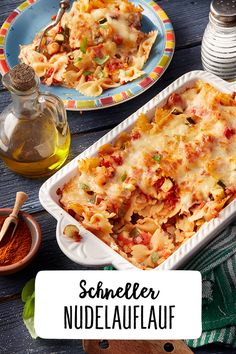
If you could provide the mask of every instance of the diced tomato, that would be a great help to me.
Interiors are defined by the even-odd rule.
[[[103,166],[107,168],[112,166],[111,161],[102,159],[101,163],[100,161],[100,166]]]
[[[226,187],[225,192],[226,195],[231,195],[236,193],[236,187]]]
[[[155,184],[155,187],[157,191],[158,191],[163,184],[165,180],[165,179],[166,178],[162,177],[160,179],[159,178]]]
[[[114,42],[118,45],[121,45],[123,42],[123,38],[120,36],[116,34],[114,34],[113,38]]]
[[[93,75],[89,74],[91,75],[89,75],[86,77],[86,81],[92,81],[93,79]]]
[[[60,85],[61,83],[61,82],[57,80],[56,80],[54,77],[52,81],[53,85]]]
[[[184,104],[182,99],[180,95],[176,93],[172,93],[169,97],[167,102],[169,106],[172,106],[184,108]]]
[[[54,70],[53,68],[49,68],[51,69],[47,70],[45,77],[47,77],[47,78],[51,76],[53,74]]]
[[[116,70],[116,65],[112,64],[109,64],[107,65],[109,72],[112,72]]]
[[[102,51],[101,51],[103,47],[103,44],[101,44],[92,48],[95,54],[95,56],[100,58],[103,57]]]
[[[55,20],[57,16],[55,15],[54,14],[51,18],[52,22],[53,21]]]
[[[123,164],[123,160],[121,156],[117,155],[119,156],[113,155],[115,156],[111,156],[114,161],[115,161],[118,166],[119,164],[119,166]]]
[[[107,65],[109,71],[112,72],[119,69],[122,69],[124,65],[120,60],[121,59],[115,58],[111,58],[113,59],[110,59],[108,64]]]
[[[136,131],[131,133],[131,138],[132,140],[136,140],[140,138],[141,136],[140,132]]]
[[[167,195],[166,199],[165,200],[165,205],[171,209],[174,207],[178,200],[178,198],[176,194],[175,193],[174,189],[172,189]]]
[[[133,242],[132,239],[128,238],[126,238],[121,234],[119,234],[117,238],[117,240],[121,242],[125,245],[128,245],[132,243]]]
[[[146,232],[142,231],[141,233],[142,241],[143,239],[142,244],[147,245],[149,245],[150,241],[150,234],[149,234]]]
[[[134,245],[135,244],[142,244],[143,242],[143,237],[142,239],[141,235],[139,235],[133,238]]]
[[[231,128],[227,127],[226,129],[225,127],[224,134],[227,139],[229,139],[235,134],[235,130]]]
[[[63,33],[64,30],[63,27],[60,26],[58,30],[58,33]]]

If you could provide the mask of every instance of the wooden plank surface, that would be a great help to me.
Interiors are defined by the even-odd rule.
[[[56,220],[42,209],[38,199],[38,192],[43,180],[28,180],[9,171],[0,163],[1,182],[0,187],[0,207],[9,206],[13,204],[15,193],[19,187],[29,193],[30,201],[26,203],[24,209],[35,215],[41,226],[43,234],[42,246],[36,258],[26,269],[17,274],[4,277],[0,277],[0,353],[11,354],[46,353],[63,353],[80,354],[84,353],[80,340],[32,340],[23,324],[21,317],[23,305],[20,299],[20,292],[24,283],[36,274],[40,269],[83,269],[79,265],[69,260],[60,250],[56,242],[55,236]],[[70,160],[99,138],[109,129],[115,126],[149,100],[179,76],[190,70],[201,69],[200,46],[202,35],[208,20],[208,16],[210,0],[163,0],[157,2],[167,13],[171,19],[175,29],[177,50],[170,66],[162,78],[150,89],[140,96],[124,104],[109,109],[83,113],[82,115],[78,112],[69,112],[68,118],[72,134],[72,146]],[[0,0],[0,25],[14,8],[23,1],[9,0]],[[214,354],[233,353],[232,349],[217,345],[192,350],[197,354]],[[9,94],[0,86],[0,113],[9,103]]]
[[[210,0],[163,0],[159,1],[155,1],[164,9],[171,20],[175,30],[176,36],[176,45],[177,49],[184,47],[193,45],[200,44],[203,32],[207,23],[208,19]],[[22,1],[10,0],[0,0],[0,23],[4,22],[4,21],[11,11],[13,11],[16,7],[22,3]]]

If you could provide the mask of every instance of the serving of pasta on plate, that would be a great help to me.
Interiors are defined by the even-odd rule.
[[[77,175],[70,180],[60,191],[60,203],[64,209],[90,231],[126,259],[138,267],[144,269],[155,268],[163,262],[200,229],[204,223],[218,216],[221,210],[236,197],[236,103],[235,96],[220,92],[212,86],[202,81],[197,81],[193,87],[185,89],[183,93],[172,93],[163,107],[156,107],[154,118],[150,121],[145,114],[141,114],[131,131],[124,131],[113,144],[106,144],[100,147],[98,154],[78,161]]]
[[[136,6],[127,0],[81,0],[74,1],[70,11],[64,14],[60,24],[48,31],[43,41],[40,53],[36,51],[40,38],[39,32],[31,44],[21,45],[19,59],[33,68],[44,84],[49,85],[58,85],[73,88],[86,96],[99,96],[107,89],[116,87],[134,80],[143,75],[143,68],[149,57],[151,49],[157,37],[157,30],[147,33],[141,32],[142,6]]]

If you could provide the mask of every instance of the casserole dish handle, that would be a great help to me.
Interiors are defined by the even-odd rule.
[[[87,266],[96,266],[107,265],[112,263],[112,257],[106,249],[107,246],[100,240],[95,236],[88,231],[83,228],[76,220],[70,220],[66,216],[62,216],[57,222],[56,235],[58,244],[63,253],[73,261],[80,264]],[[65,227],[69,225],[75,225],[79,231],[79,236],[77,240],[69,237],[64,234]]]
[[[98,267],[100,266],[111,265],[120,270],[137,269],[135,266],[128,262],[110,247],[89,231],[84,228],[78,221],[59,207],[57,194],[58,186],[54,184],[52,188],[49,184],[50,180],[48,179],[40,189],[39,194],[39,198],[42,205],[57,221],[56,232],[56,236],[58,244],[62,252],[70,259],[76,263],[86,266]],[[64,230],[67,225],[75,225],[78,229],[81,239],[77,241],[65,235]],[[54,176],[50,178],[54,178]]]
[[[97,237],[87,230],[82,227],[76,220],[71,217],[62,216],[58,219],[56,231],[56,236],[58,244],[63,253],[69,258],[73,261],[82,265],[87,266],[98,266],[113,265],[117,269],[123,270],[134,269],[138,269],[130,263],[124,260],[119,254],[115,252],[107,245]],[[74,225],[78,228],[81,239],[77,241],[71,238],[64,235],[64,230],[67,225]]]

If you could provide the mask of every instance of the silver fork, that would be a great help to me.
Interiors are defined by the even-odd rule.
[[[40,38],[40,41],[36,49],[36,51],[40,53],[42,42],[43,39],[46,33],[47,32],[52,28],[54,27],[59,23],[63,16],[66,10],[70,8],[70,0],[61,0],[60,3],[60,8],[58,11],[56,18],[52,23],[48,25],[44,28]]]

